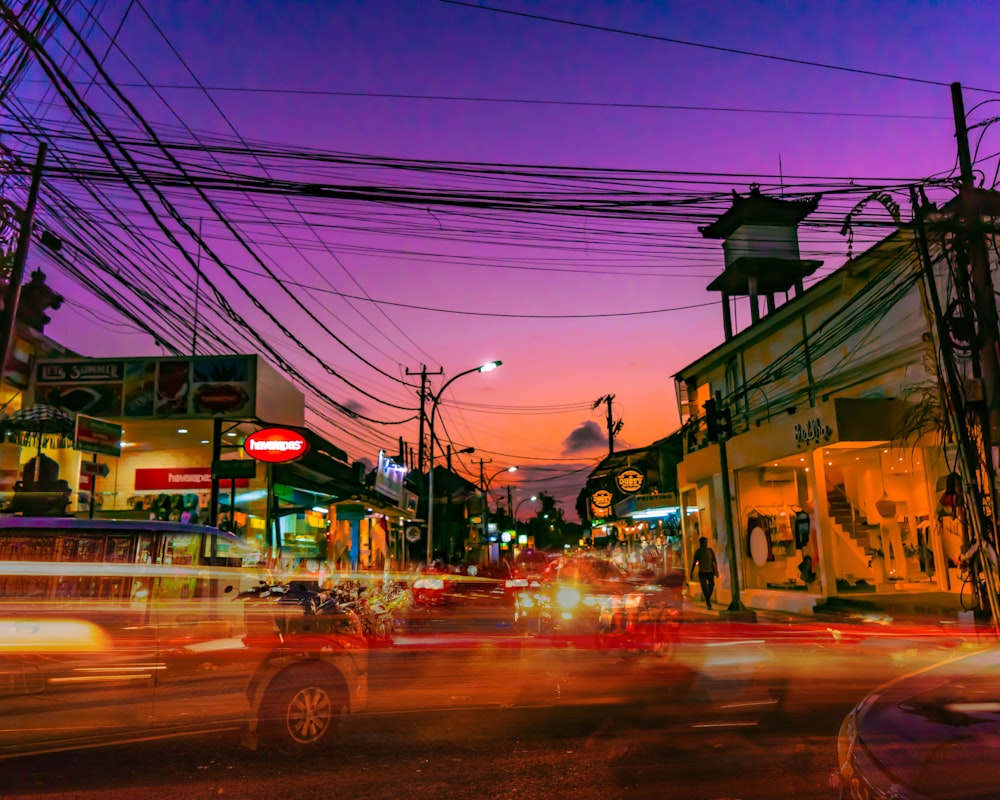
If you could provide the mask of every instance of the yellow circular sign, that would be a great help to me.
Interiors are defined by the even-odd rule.
[[[592,494],[591,500],[594,507],[599,508],[611,508],[613,498],[611,492],[604,490],[598,490]]]
[[[616,483],[621,492],[630,494],[637,492],[641,489],[645,481],[645,477],[643,473],[636,469],[632,468],[627,468],[618,473],[616,477]]]

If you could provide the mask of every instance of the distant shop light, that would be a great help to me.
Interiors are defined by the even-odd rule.
[[[635,512],[630,515],[633,519],[646,519],[663,517],[679,513],[679,507],[674,506],[646,509],[641,511]]]

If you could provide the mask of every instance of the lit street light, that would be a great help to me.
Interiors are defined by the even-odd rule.
[[[522,499],[516,504],[515,509],[512,516],[516,521],[518,511],[521,505],[526,502],[533,502],[537,500],[537,496],[533,495],[531,497]]]
[[[433,525],[434,491],[433,483],[434,469],[434,449],[435,443],[434,426],[438,404],[447,388],[457,379],[466,375],[478,372],[489,372],[500,366],[502,362],[498,360],[458,373],[447,381],[436,394],[431,393],[431,410],[429,424],[430,447],[429,453],[428,496],[427,529],[427,550],[426,561],[429,566],[433,560]]]
[[[519,521],[517,516],[519,508],[523,503],[528,502],[533,502],[537,500],[537,495],[533,495],[528,498],[524,498],[517,503],[514,509],[512,516],[514,523],[515,529],[515,533],[517,532],[517,528]]]

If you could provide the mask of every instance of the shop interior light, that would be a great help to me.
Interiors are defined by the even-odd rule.
[[[312,511],[323,514],[328,514],[328,508],[321,506],[313,506]]]
[[[234,437],[238,435],[237,434],[235,431],[231,431],[226,433],[226,436],[230,437]]]
[[[209,444],[210,442],[210,441],[206,439],[202,439],[204,440],[201,440],[201,444]]]
[[[235,498],[237,502],[247,502],[265,498],[267,494],[266,490],[261,489],[250,491],[245,493],[239,494]]]
[[[188,433],[188,429],[184,428],[179,428],[178,430],[177,428],[177,433],[181,434],[185,434]]]

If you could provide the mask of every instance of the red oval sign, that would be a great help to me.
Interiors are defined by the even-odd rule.
[[[267,428],[256,432],[246,437],[243,447],[246,454],[257,460],[270,463],[280,463],[293,461],[302,457],[309,451],[309,445],[307,441],[301,434],[291,430],[280,428]]]

